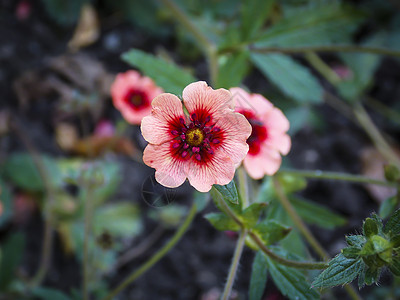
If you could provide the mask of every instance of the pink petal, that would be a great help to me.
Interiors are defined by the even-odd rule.
[[[237,167],[240,164],[246,155],[249,149],[249,147],[246,141],[251,133],[251,126],[247,120],[244,116],[238,113],[227,113],[217,121],[216,126],[220,128],[224,135],[224,138],[221,147],[225,153],[232,161]]]
[[[264,147],[262,147],[260,153],[256,155],[248,155],[244,160],[244,166],[246,170],[251,177],[255,179],[260,179],[266,175],[272,175],[277,172],[281,164],[281,157],[278,151]]]
[[[290,125],[288,120],[279,108],[273,108],[271,111],[264,115],[262,119],[267,128],[270,129],[276,130],[281,132],[285,132],[289,130]]]
[[[172,188],[177,187],[184,183],[186,177],[188,162],[180,160],[174,158],[171,152],[171,148],[170,143],[167,142],[160,145],[154,145],[150,144],[145,148],[143,156],[143,160],[145,164],[151,167],[156,169],[155,177],[157,181],[164,186]]]
[[[268,131],[268,137],[266,141],[265,142],[265,147],[269,147],[269,148],[277,150],[283,155],[287,155],[291,147],[291,140],[289,136],[285,133],[279,132],[273,130],[269,130],[271,131]]]
[[[143,118],[141,125],[141,129],[144,139],[150,143],[155,144],[161,144],[174,138],[174,137],[171,133],[171,123],[175,120],[180,118],[184,118],[182,104],[179,98],[172,94],[165,93],[156,97],[152,102],[152,108],[151,115]]]
[[[211,160],[206,163],[202,162],[199,163],[191,162],[191,165],[188,169],[188,179],[191,185],[196,189],[201,192],[208,192],[211,188],[213,184],[226,185],[233,179],[235,171],[235,167],[231,159],[222,151],[217,151],[213,156]]]
[[[241,108],[253,111],[256,115],[260,115],[264,114],[268,112],[273,108],[273,104],[260,94],[249,94],[244,90],[240,88],[236,87],[237,88],[231,88],[232,97],[235,103],[235,109],[239,109]]]
[[[183,91],[182,95],[184,104],[190,114],[198,110],[205,110],[212,115],[220,110],[227,109],[233,109],[233,104],[231,94],[228,90],[224,89],[219,89],[215,90],[208,86],[206,82],[200,81],[189,84]]]

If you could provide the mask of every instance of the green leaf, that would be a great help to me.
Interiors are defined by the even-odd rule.
[[[400,233],[400,209],[397,209],[394,213],[389,219],[386,224],[384,228],[384,233],[394,235],[396,235]]]
[[[44,184],[40,175],[32,158],[30,154],[24,153],[16,153],[11,156],[4,165],[4,170],[5,176],[9,178],[13,183],[22,189],[29,191],[36,192],[40,192],[44,190]],[[41,156],[40,158],[47,173],[49,179],[54,186],[60,185],[62,182],[62,178],[59,170],[56,163],[52,158],[45,156]]]
[[[88,0],[67,0],[69,1],[61,0],[42,0],[45,5],[46,10],[54,21],[55,21],[61,25],[71,25],[77,21],[80,15],[81,8],[84,3],[88,2]]]
[[[132,49],[122,55],[122,59],[129,64],[140,69],[143,73],[151,78],[161,87],[167,92],[179,95],[188,84],[197,81],[193,76],[176,65],[161,58],[158,58],[151,54],[148,54],[140,50]]]
[[[372,82],[375,71],[379,65],[381,60],[381,56],[372,54],[362,54],[358,53],[356,54],[346,53],[340,55],[341,58],[352,71],[353,72],[352,77],[342,82],[338,85],[338,90],[342,97],[351,102],[353,101],[357,101],[358,99],[371,84]],[[385,37],[382,35],[376,35],[371,38],[366,42],[361,45],[365,46],[380,46],[383,42]]]
[[[363,225],[363,232],[366,237],[370,237],[374,235],[378,234],[378,226],[376,222],[372,219],[370,218],[366,218]]]
[[[255,43],[255,47],[281,46],[293,48],[298,47],[324,45],[347,42],[350,38],[352,33],[356,30],[362,19],[361,14],[348,6],[343,6],[336,3],[324,5],[318,7],[312,6],[308,9],[301,10],[297,9],[294,16],[290,15],[286,17],[266,31]]]
[[[255,256],[253,261],[250,281],[249,296],[249,300],[261,300],[263,295],[267,280],[268,271],[267,268],[267,263],[266,259],[264,255],[261,251],[258,251]]]
[[[140,213],[138,207],[130,203],[126,202],[118,202],[120,203],[115,203],[105,206],[103,206],[96,210],[93,221],[94,225],[94,229],[95,235],[99,235],[104,232],[108,232],[112,235],[123,237],[131,237],[140,233],[142,229],[142,222],[140,217]]]
[[[0,202],[2,205],[2,212],[0,215],[0,227],[1,227],[8,222],[8,221],[11,217],[13,213],[13,203],[10,190],[6,184],[5,184],[1,178],[0,179]]]
[[[278,263],[266,256],[265,256],[267,263],[268,271],[272,278],[275,284],[283,295],[288,297],[289,299],[298,300],[305,300],[320,299],[319,293],[315,290],[310,288],[310,286],[302,272],[297,269],[287,267]],[[281,249],[278,254],[287,258],[293,259],[293,256],[291,256]],[[278,252],[275,248],[272,248],[274,252]]]
[[[291,230],[291,228],[283,225],[275,221],[271,220],[268,220],[263,222],[256,225],[253,229],[256,234],[260,236],[260,237],[267,246],[275,243],[283,239],[288,235]]]
[[[317,79],[314,77],[308,69],[295,61],[295,60],[288,56],[280,54],[269,54],[251,53],[251,59],[255,66],[268,78],[281,89],[283,93],[284,93],[298,102],[303,104],[310,103],[318,103],[322,102],[322,98],[323,90]]]
[[[219,207],[218,201],[215,200],[219,199],[223,201],[232,209],[237,213],[240,214],[242,213],[242,204],[239,198],[236,186],[234,181],[233,179],[230,183],[224,186],[218,185],[213,185],[213,187],[210,192],[213,199],[216,204],[217,207]]]
[[[392,238],[390,239],[391,245],[392,243],[393,248],[400,248],[400,234],[398,235],[392,236]]]
[[[18,267],[21,261],[25,245],[25,237],[20,233],[15,233],[7,239],[2,247],[1,259],[0,264],[0,290],[4,291],[9,285],[13,281],[17,267]]]
[[[396,208],[399,203],[399,198],[395,196],[393,196],[388,198],[380,205],[379,210],[379,215],[382,219],[386,219],[388,216],[394,212]]]
[[[360,248],[356,247],[349,247],[341,250],[342,254],[347,258],[352,259],[358,258],[360,255]]]
[[[308,201],[303,198],[295,196],[288,197],[295,208],[297,212],[304,220],[306,222],[310,224],[314,224],[327,229],[332,229],[339,226],[342,226],[347,223],[345,218],[314,202]]]
[[[349,235],[351,236],[346,236],[346,241],[349,246],[354,246],[360,249],[363,247],[367,240],[366,239],[363,235]]]
[[[242,36],[244,40],[248,40],[252,38],[257,32],[263,24],[270,13],[273,5],[275,1],[273,0],[246,0],[242,2],[241,10],[242,14],[241,19],[242,23],[241,26]]]
[[[332,287],[349,283],[355,279],[362,269],[363,260],[357,259],[352,259],[346,258],[342,253],[339,254],[329,262],[329,266],[315,279],[313,283],[313,287],[322,288]]]
[[[240,226],[230,217],[223,213],[210,213],[204,216],[217,230],[224,231],[236,231],[240,230]]]
[[[396,259],[395,257],[389,267],[390,271],[396,276],[400,276],[400,258],[398,257],[396,257]]]
[[[253,203],[243,211],[243,213],[241,217],[246,225],[247,228],[251,228],[255,226],[257,223],[263,210],[267,207],[267,203]]]
[[[248,60],[249,56],[249,52],[242,52],[240,53],[223,56],[219,59],[220,63],[220,69],[218,75],[216,86],[218,88],[226,88],[226,89],[240,85],[249,68]]]
[[[40,288],[35,288],[32,293],[33,295],[41,300],[69,300],[72,299],[60,291],[53,289],[49,288],[39,287]]]

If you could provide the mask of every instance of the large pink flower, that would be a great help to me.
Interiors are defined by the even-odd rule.
[[[111,87],[111,94],[114,105],[122,114],[126,121],[132,124],[140,124],[143,118],[151,113],[151,101],[164,91],[159,87],[148,77],[142,76],[136,71],[131,70],[124,73],[119,73],[116,78]]]
[[[149,143],[144,152],[143,160],[147,165],[156,169],[156,180],[161,184],[168,187],[179,187],[187,177],[191,185],[201,192],[208,192],[214,184],[226,185],[233,179],[236,168],[247,154],[249,148],[246,142],[251,132],[251,127],[244,116],[234,112],[232,98],[230,92],[224,89],[214,90],[204,82],[196,82],[187,86],[183,91],[183,103],[177,96],[166,93],[160,95],[153,100],[151,115],[143,118],[141,128],[143,136]],[[188,115],[184,113],[182,103],[186,108]]]
[[[279,168],[281,164],[281,154],[285,155],[289,152],[291,145],[290,137],[286,133],[289,128],[289,122],[282,112],[260,94],[250,94],[240,88],[230,88],[235,104],[235,110],[245,116],[252,126],[252,132],[247,141],[249,145],[249,151],[243,163],[246,170],[251,177],[255,179],[259,179],[266,175],[273,175]]]

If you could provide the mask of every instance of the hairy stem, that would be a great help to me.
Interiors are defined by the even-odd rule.
[[[239,188],[239,194],[243,204],[243,208],[245,208],[249,206],[250,205],[249,201],[248,186],[248,180],[247,174],[243,166],[241,166],[241,167],[237,169],[238,178]]]
[[[380,132],[371,119],[366,111],[360,103],[356,103],[354,107],[354,113],[360,125],[368,135],[378,150],[382,155],[385,159],[400,167],[400,160],[398,156],[394,152],[391,147]]]
[[[298,170],[284,169],[280,169],[278,174],[285,174],[309,178],[321,179],[334,180],[347,181],[355,183],[364,184],[370,184],[386,186],[391,187],[399,187],[399,184],[395,182],[391,182],[379,180],[364,176],[349,174],[337,172],[332,172],[317,170]]]
[[[245,239],[247,234],[247,230],[241,230],[236,246],[234,254],[230,268],[228,278],[221,299],[224,300],[228,300],[234,283],[238,267],[245,243]]]
[[[111,300],[117,295],[124,289],[132,283],[147,271],[162,258],[178,243],[191,224],[196,214],[196,205],[194,201],[192,206],[186,218],[182,224],[175,233],[169,241],[160,249],[148,260],[137,269],[133,272],[121,283],[105,297],[104,296],[103,300]]]
[[[55,191],[50,179],[50,175],[49,175],[42,158],[38,153],[23,129],[15,120],[11,124],[12,127],[32,157],[33,162],[39,173],[39,175],[44,185],[47,197],[45,204],[44,220],[45,224],[44,233],[41,256],[39,266],[35,274],[28,285],[33,288],[41,284],[49,268],[52,254],[53,238],[53,223],[54,219],[52,206],[53,207],[55,196]]]
[[[89,256],[89,243],[91,231],[92,223],[92,187],[88,185],[87,196],[85,200],[84,223],[84,233],[83,256],[83,288],[82,292],[84,300],[88,300],[89,298],[89,269],[91,260]]]

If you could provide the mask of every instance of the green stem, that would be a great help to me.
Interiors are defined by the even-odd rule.
[[[173,1],[169,0],[160,0],[173,14],[174,18],[175,18],[185,27],[187,31],[191,33],[197,42],[197,43],[203,50],[207,58],[208,63],[209,67],[211,84],[215,86],[218,76],[218,52],[216,46],[208,39],[206,35],[197,28],[195,24],[191,21],[189,16]]]
[[[279,181],[274,177],[273,181],[275,189],[277,193],[278,199],[285,210],[291,218],[294,223],[296,227],[312,247],[322,259],[327,260],[329,259],[329,255],[327,253],[319,243],[314,237],[301,218],[297,213],[291,204],[289,200],[285,194]]]
[[[89,255],[89,243],[92,221],[92,196],[91,198],[92,192],[92,187],[88,185],[87,196],[85,200],[85,205],[84,228],[84,233],[83,256],[83,292],[82,290],[84,300],[89,300],[89,287],[88,289],[89,281],[89,264],[90,260]]]
[[[390,182],[386,181],[378,180],[368,177],[337,172],[330,172],[318,170],[300,170],[280,169],[278,174],[284,174],[309,178],[322,179],[335,180],[346,181],[363,184],[370,184],[386,186],[391,187],[399,187],[399,184],[395,182]]]
[[[301,218],[297,213],[286,196],[278,180],[275,177],[273,180],[274,186],[278,196],[278,199],[282,205],[293,221],[300,232],[313,248],[324,260],[328,260],[329,256],[328,254],[315,238],[306,226]],[[346,285],[345,288],[350,297],[354,300],[359,300],[362,298],[358,294],[356,290],[350,285]]]
[[[258,237],[257,235],[250,231],[249,234],[250,238],[257,244],[264,253],[273,259],[280,263],[291,267],[305,269],[321,269],[326,268],[326,262],[301,262],[289,260],[280,257],[268,249]],[[242,221],[238,218],[233,210],[227,205],[223,199],[219,198],[216,200],[223,211],[229,216],[241,227],[242,231],[246,229]]]
[[[374,97],[367,96],[366,99],[366,105],[370,107],[373,110],[377,112],[387,119],[395,123],[400,124],[400,112],[397,111],[387,106],[381,102],[373,98]]]
[[[45,203],[45,210],[44,214],[45,226],[44,233],[41,256],[39,266],[35,274],[28,285],[33,288],[41,284],[49,268],[52,254],[53,236],[53,206],[56,193],[51,182],[50,177],[42,158],[37,152],[35,148],[26,134],[24,129],[15,121],[10,124],[30,154],[34,164],[44,185],[47,196]]]
[[[162,258],[178,243],[184,234],[188,229],[194,218],[197,210],[195,202],[193,202],[192,206],[186,218],[182,224],[170,240],[149,259],[130,275],[120,284],[102,300],[111,300],[117,295],[124,289],[132,283],[147,271]]]
[[[227,281],[224,290],[223,294],[221,298],[223,300],[228,300],[234,283],[238,267],[245,243],[245,239],[247,234],[247,230],[241,230],[236,246],[229,273]]]
[[[305,57],[310,64],[320,73],[324,75],[324,76],[331,84],[335,86],[342,81],[340,77],[321,59],[318,55],[313,52],[305,52]]]
[[[319,46],[297,47],[290,48],[282,47],[255,47],[250,44],[249,48],[252,52],[263,53],[274,53],[274,52],[286,54],[304,53],[311,52],[323,52],[327,53],[338,52],[363,53],[367,53],[383,55],[391,56],[400,57],[400,51],[379,47],[370,47],[354,45],[341,45]]]
[[[327,263],[323,262],[303,262],[288,260],[279,256],[270,250],[264,245],[262,241],[255,233],[251,232],[250,231],[249,235],[252,239],[259,247],[263,252],[274,260],[283,265],[290,267],[305,269],[325,269],[328,265]]]
[[[249,204],[248,185],[247,174],[243,166],[241,166],[237,171],[238,176],[239,190],[239,194],[242,201],[243,207],[244,208],[248,207],[250,203]]]
[[[354,113],[359,123],[364,130],[369,136],[372,141],[376,147],[385,159],[400,167],[400,160],[398,156],[394,152],[391,147],[388,143],[375,125],[372,121],[368,114],[361,104],[357,102],[354,107]]]

